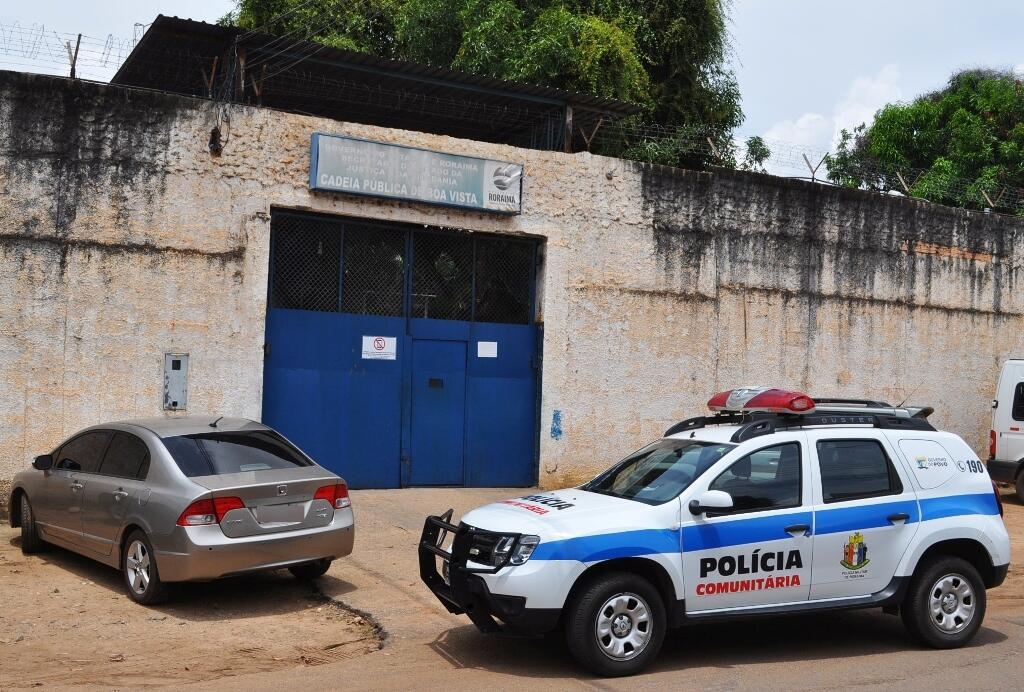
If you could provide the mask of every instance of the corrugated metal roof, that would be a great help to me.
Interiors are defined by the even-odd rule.
[[[228,67],[240,69],[234,58],[236,48],[256,70],[248,72],[244,89],[238,90],[236,81],[230,99],[338,119],[544,148],[564,148],[551,140],[557,128],[552,118],[563,121],[566,107],[572,106],[574,125],[586,133],[601,121],[629,116],[640,111],[634,104],[544,86],[512,82],[439,67],[388,59],[355,51],[331,47],[287,36],[280,38],[230,27],[159,15],[111,81],[115,84],[143,87],[207,97],[224,87]],[[208,83],[216,58],[218,67],[213,91]],[[255,97],[257,79],[262,93]]]

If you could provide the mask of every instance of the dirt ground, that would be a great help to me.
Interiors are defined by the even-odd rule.
[[[123,593],[119,572],[55,547],[40,555],[22,556],[19,531],[5,526],[0,531],[0,688],[78,685],[93,685],[109,689],[181,684],[278,669],[319,665],[360,656],[381,647],[380,631],[370,620],[323,596],[318,584],[300,583],[284,571],[179,587],[171,603],[153,608],[136,605]],[[329,573],[320,583],[332,581]]]
[[[998,588],[988,592],[989,613],[994,609],[1011,611],[1016,614],[1018,610],[1024,609],[1024,555],[1024,503],[1018,500],[1012,488],[1006,487],[1001,489],[1001,495],[1004,506],[1004,523],[1011,539],[1011,565],[1005,582]]]
[[[133,688],[156,685],[223,692],[294,689],[406,690],[411,688],[560,690],[700,688],[715,689],[815,690],[839,687],[933,691],[970,687],[974,690],[1024,689],[1024,571],[1018,567],[1024,553],[1024,506],[1005,490],[1006,524],[1012,540],[1013,561],[1006,583],[988,593],[989,606],[983,627],[971,645],[951,652],[928,649],[911,642],[898,618],[873,610],[710,625],[671,632],[657,661],[641,675],[623,680],[596,679],[574,666],[561,639],[508,639],[481,635],[464,616],[449,615],[417,578],[416,545],[424,515],[454,507],[457,516],[480,504],[525,493],[521,490],[442,489],[352,492],[359,530],[353,555],[338,561],[314,589],[280,573],[186,587],[172,604],[151,610],[136,606],[122,593],[117,572],[59,550],[24,559],[13,529],[0,528],[0,688],[36,686],[57,687]],[[370,617],[388,632],[384,645]],[[347,606],[369,614],[363,620]]]

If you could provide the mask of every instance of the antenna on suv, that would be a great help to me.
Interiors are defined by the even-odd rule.
[[[922,380],[911,392],[911,393],[906,396],[896,407],[903,407],[906,403],[920,388],[923,383]]]

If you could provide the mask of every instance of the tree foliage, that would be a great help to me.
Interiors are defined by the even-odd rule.
[[[288,35],[387,57],[446,67],[499,78],[539,84],[636,103],[644,110],[639,119],[665,126],[703,127],[720,148],[728,146],[732,130],[742,121],[737,84],[726,63],[729,50],[726,13],[729,0],[238,0],[237,8],[220,22],[277,35]]]
[[[894,190],[905,193],[904,183],[910,188],[910,194],[944,204],[978,209],[995,206],[998,210],[1024,214],[1019,195],[999,196],[1004,188],[1024,188],[1024,85],[1012,73],[988,70],[969,70],[955,74],[944,89],[922,96],[907,104],[889,104],[877,112],[871,125],[863,124],[852,131],[842,130],[836,153],[826,160],[830,180],[840,185],[885,191]]]
[[[766,173],[764,164],[771,157],[771,151],[761,136],[752,136],[747,139],[745,143],[746,153],[744,159],[740,165],[741,169],[755,172]]]

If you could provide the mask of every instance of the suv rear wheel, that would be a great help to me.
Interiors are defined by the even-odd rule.
[[[935,648],[955,648],[963,646],[973,638],[983,621],[986,608],[986,593],[984,583],[975,567],[963,559],[951,556],[938,556],[920,567],[915,574],[902,610],[903,620],[910,633],[921,642]]]
[[[663,602],[659,593],[646,579],[630,573],[611,573],[599,576],[584,586],[573,598],[566,615],[565,632],[568,648],[578,663],[596,674],[607,676],[622,676],[634,674],[647,666],[660,650],[664,639],[667,623]]]

